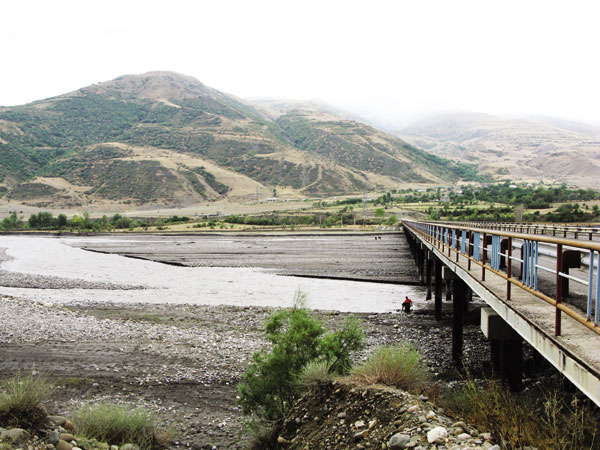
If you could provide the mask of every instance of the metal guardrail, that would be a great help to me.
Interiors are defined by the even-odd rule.
[[[454,251],[457,263],[461,257],[467,259],[467,267],[470,272],[473,263],[481,266],[481,280],[485,281],[486,270],[506,279],[506,300],[511,301],[511,287],[516,286],[555,306],[555,336],[561,335],[561,311],[600,335],[600,242],[594,242],[535,235],[433,222],[420,222],[409,220],[402,220],[403,224],[450,257]],[[587,308],[585,316],[563,303],[563,284],[569,280],[587,286]],[[589,254],[589,267],[587,281],[568,274],[569,260],[579,260],[579,253],[575,257],[572,249]],[[555,295],[550,296],[540,291],[538,286],[540,271],[552,274],[555,280]],[[540,243],[555,248],[553,268],[543,265],[540,260]],[[513,255],[513,240],[522,240],[520,257]],[[519,276],[513,276],[513,262],[520,264]]]
[[[588,240],[592,240],[596,237],[600,237],[600,225],[596,224],[580,224],[574,225],[550,223],[549,224],[531,223],[497,222],[456,222],[452,225],[469,227],[490,229],[494,230],[556,237],[562,235],[563,238],[571,237],[577,239],[587,238]],[[439,224],[449,222],[435,222]]]

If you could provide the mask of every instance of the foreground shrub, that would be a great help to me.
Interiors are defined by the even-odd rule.
[[[600,443],[595,439],[598,432],[598,417],[593,417],[590,409],[582,406],[576,401],[571,405],[557,394],[544,392],[513,393],[496,380],[485,380],[476,382],[468,376],[461,384],[446,392],[437,400],[443,407],[463,417],[468,421],[492,433],[495,439],[504,448],[522,448],[528,446],[549,450],[594,449],[600,448]]]
[[[242,407],[245,414],[254,414],[260,418],[272,421],[282,417],[301,392],[300,375],[305,366],[311,362],[322,361],[327,364],[328,373],[345,374],[349,371],[351,353],[362,348],[362,331],[357,321],[349,319],[344,322],[342,329],[325,335],[326,331],[321,322],[312,317],[304,307],[305,295],[299,291],[296,295],[293,308],[273,314],[265,324],[266,339],[273,345],[270,352],[262,351],[255,353],[238,388]]]
[[[152,413],[141,407],[132,409],[124,405],[100,404],[85,406],[74,414],[73,419],[79,434],[89,439],[93,439],[113,445],[121,445],[127,443],[137,444],[143,450],[163,448],[169,439],[169,434],[165,432],[159,433],[157,421]]]
[[[421,387],[428,380],[428,375],[420,353],[409,345],[391,345],[377,348],[369,358],[366,363],[352,370],[352,378],[362,383],[369,384],[382,384],[392,386],[409,391],[414,391]]]
[[[42,403],[50,397],[52,391],[52,387],[45,378],[31,375],[26,376],[16,376],[1,383],[0,406],[0,425],[18,427],[28,429],[35,429],[45,424],[47,420],[47,413]]]

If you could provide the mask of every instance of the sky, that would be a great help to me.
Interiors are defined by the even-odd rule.
[[[126,74],[165,70],[191,75],[211,87],[244,98],[318,99],[373,120],[401,126],[432,112],[472,111],[514,116],[547,115],[600,124],[600,1],[478,0],[474,1],[446,0],[380,1],[376,0],[182,1],[123,0],[49,1],[20,0],[0,2],[0,106],[17,105],[61,94]]]

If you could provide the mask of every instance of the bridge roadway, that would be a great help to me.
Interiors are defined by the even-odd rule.
[[[492,362],[506,377],[513,388],[518,388],[521,379],[522,357],[522,341],[526,341],[589,398],[600,407],[600,328],[598,324],[598,293],[600,282],[592,264],[590,280],[596,286],[595,305],[588,306],[587,314],[570,305],[563,304],[561,296],[563,276],[556,276],[556,295],[552,298],[537,290],[537,280],[534,288],[525,285],[530,283],[519,280],[520,274],[515,276],[515,266],[520,266],[522,260],[516,257],[517,253],[497,250],[497,254],[511,259],[511,270],[499,271],[485,239],[487,233],[505,238],[511,237],[511,242],[527,239],[525,235],[507,232],[453,226],[403,220],[404,230],[420,270],[422,279],[431,286],[432,272],[435,272],[436,304],[441,296],[441,280],[453,280],[453,352],[459,361],[462,348],[462,322],[469,289],[483,299],[489,307],[482,309],[482,330],[492,341]],[[591,255],[598,257],[600,246],[596,241],[585,244],[575,244],[584,252],[588,245]],[[557,238],[536,237],[546,246],[555,246],[555,253],[562,253],[562,245],[557,247]],[[476,256],[473,250],[473,237],[479,233],[478,241],[487,245],[480,245]],[[444,267],[442,271],[431,269],[431,265]],[[468,242],[462,242],[466,234]],[[592,289],[589,294],[594,298]]]

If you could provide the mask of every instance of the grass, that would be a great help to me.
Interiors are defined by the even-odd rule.
[[[428,379],[428,375],[420,353],[409,345],[406,344],[402,345],[393,345],[380,347],[375,350],[365,364],[352,369],[350,378],[356,381],[367,384],[382,384],[396,387],[405,390],[414,392],[421,388]]]
[[[485,380],[477,382],[467,375],[458,388],[449,389],[436,399],[442,407],[476,425],[479,429],[491,432],[498,443],[504,448],[522,448],[528,446],[534,446],[540,450],[599,449],[600,445],[597,438],[598,430],[598,417],[594,417],[591,408],[582,406],[578,401],[569,403],[566,398],[555,392],[546,392],[512,393],[497,380]]]
[[[89,405],[82,408],[73,415],[73,420],[80,435],[90,439],[95,439],[113,445],[121,445],[127,443],[137,444],[141,450],[149,450],[159,448],[164,448],[170,437],[170,433],[159,431],[157,419],[148,411],[141,407],[133,409],[125,405],[106,404]]]
[[[52,387],[45,378],[28,375],[24,376],[18,375],[1,383],[0,404],[0,423],[4,426],[12,426],[32,430],[44,425],[47,420],[47,413],[42,404],[50,397],[52,391]]]
[[[310,387],[318,385],[322,383],[333,381],[333,374],[329,373],[330,365],[325,361],[310,361],[302,370],[299,377],[299,384],[305,389],[309,389]]]

